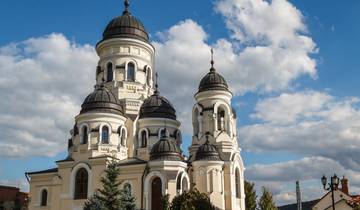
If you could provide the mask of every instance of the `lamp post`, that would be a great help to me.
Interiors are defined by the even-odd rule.
[[[338,190],[339,180],[339,179],[336,174],[333,174],[335,175],[330,178],[330,183],[327,182],[327,178],[324,174],[323,177],[322,176],[321,181],[325,190],[330,191],[331,191],[332,195],[332,202],[333,210],[335,210],[335,207],[334,192],[337,188]]]

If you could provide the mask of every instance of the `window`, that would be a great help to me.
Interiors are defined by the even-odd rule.
[[[235,174],[235,184],[236,190],[235,188],[236,192],[236,197],[239,198],[240,198],[240,176],[239,171],[240,170],[236,169]]]
[[[178,130],[176,130],[175,135],[177,147],[178,145],[180,148],[182,141],[181,132]]]
[[[109,82],[113,81],[113,64],[112,63],[108,63],[107,68],[107,82]]]
[[[128,183],[124,184],[124,185],[123,189],[127,195],[131,195],[131,193],[132,189],[130,184]]]
[[[160,134],[160,138],[166,137],[167,135],[167,131],[164,127],[164,129],[161,129]]]
[[[141,133],[141,146],[142,148],[147,147],[147,136],[146,131],[143,130]]]
[[[47,201],[48,193],[46,189],[44,189],[41,191],[41,195],[40,204],[42,206],[47,206]]]
[[[87,126],[84,126],[82,130],[82,135],[81,144],[87,144],[88,140],[88,130]]]
[[[88,183],[88,174],[86,169],[84,168],[82,168],[78,170],[75,177],[75,189],[74,198],[77,199],[87,199]]]
[[[127,80],[130,81],[135,81],[135,65],[132,63],[128,63],[127,68]]]
[[[217,117],[218,123],[217,121],[218,130],[221,131],[225,130],[225,111],[221,108],[218,109]]]
[[[149,68],[148,67],[146,72],[147,80],[147,85],[150,86],[151,84],[151,77],[152,79],[151,69]]]
[[[107,126],[103,126],[102,128],[101,135],[101,143],[104,144],[108,144],[109,142],[109,128]]]
[[[125,129],[122,129],[121,136],[121,145],[124,146],[126,145],[126,136],[127,134]]]

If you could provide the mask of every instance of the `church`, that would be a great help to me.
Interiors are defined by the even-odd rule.
[[[26,175],[30,183],[30,210],[82,210],[85,202],[97,189],[101,188],[100,178],[112,157],[116,157],[121,173],[119,177],[122,188],[129,187],[136,200],[137,208],[147,210],[161,210],[161,197],[168,194],[171,200],[178,195],[196,188],[201,192],[208,194],[213,205],[220,210],[245,210],[244,177],[244,168],[237,139],[236,113],[231,104],[232,94],[224,77],[216,70],[212,59],[208,69],[195,69],[204,73],[197,90],[189,94],[189,98],[194,94],[195,101],[192,111],[193,132],[191,145],[188,149],[188,158],[181,149],[182,140],[181,125],[177,118],[176,111],[170,101],[161,95],[161,88],[167,87],[158,87],[155,64],[155,49],[142,22],[130,12],[128,0],[122,15],[111,20],[105,29],[101,40],[96,44],[96,51],[99,57],[98,65],[94,73],[96,82],[94,90],[83,101],[80,112],[75,117],[75,124],[70,132],[71,136],[68,142],[68,157],[56,162],[56,168],[33,172],[27,172]]]

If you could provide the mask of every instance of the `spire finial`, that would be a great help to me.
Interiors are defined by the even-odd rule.
[[[211,62],[211,67],[210,71],[215,71],[214,64],[214,51],[212,47],[211,49],[211,60],[210,64]]]
[[[159,93],[158,88],[158,74],[156,71],[155,76],[155,93],[158,94]]]
[[[130,5],[129,0],[125,0],[124,3],[125,9],[124,14],[129,14],[129,7]]]

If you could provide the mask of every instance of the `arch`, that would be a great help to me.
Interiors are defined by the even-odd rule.
[[[177,146],[179,146],[180,147],[182,143],[182,136],[181,131],[177,129],[176,131],[175,129],[175,134],[174,134]]]
[[[159,139],[165,136],[169,136],[169,130],[165,128],[160,128],[158,132],[158,137]]]
[[[88,189],[89,175],[86,169],[85,168],[81,168],[76,172],[75,176],[74,193],[74,199],[87,199],[88,195]]]
[[[182,171],[177,175],[176,182],[176,190],[177,194],[181,194],[190,190],[190,179],[187,173]]]
[[[161,203],[162,205],[161,199],[162,201],[162,191],[161,193],[162,182],[160,178],[158,177],[156,177],[152,180],[151,185],[151,210],[161,210],[163,209]]]
[[[160,190],[161,188],[162,195],[163,195],[167,194],[166,189],[166,180],[165,176],[158,171],[151,171],[146,177],[144,183],[144,190],[146,201],[146,208],[144,209],[151,209],[151,185],[153,180],[158,177],[159,178],[161,179],[161,183],[162,183]]]
[[[146,82],[148,86],[151,86],[152,84],[152,71],[150,67],[148,65],[146,68]]]
[[[40,195],[40,206],[47,206],[48,204],[48,190],[46,189],[42,189]]]
[[[122,182],[120,186],[121,189],[126,190],[130,190],[130,192],[132,195],[134,191],[133,190],[133,185],[131,181],[127,180],[123,182]]]
[[[107,72],[106,77],[106,81],[109,82],[113,81],[114,75],[113,65],[110,61],[106,66]]]
[[[80,144],[86,144],[88,143],[89,135],[89,129],[88,125],[85,124],[81,126],[80,133]]]
[[[193,135],[199,137],[201,135],[202,131],[202,109],[203,109],[199,104],[195,104],[193,108],[192,116],[193,130]]]
[[[226,131],[230,137],[231,135],[232,137],[232,131],[230,123],[230,118],[232,117],[232,113],[230,109],[229,105],[223,102],[217,102],[214,106],[214,113],[216,117],[215,124],[214,122],[215,130],[222,131]]]
[[[120,126],[118,129],[119,147],[121,144],[121,146],[126,147],[127,139],[127,131],[125,127],[124,126]]]
[[[144,129],[142,132],[141,130],[141,147],[143,148],[147,147],[147,143],[148,139],[147,133]]]
[[[134,62],[128,62],[126,66],[126,80],[129,81],[135,81],[136,66]]]
[[[103,125],[101,126],[100,127],[100,140],[101,144],[109,144],[110,142],[110,134],[111,130],[109,125]]]
[[[92,177],[92,173],[91,168],[87,163],[81,162],[80,162],[71,169],[70,179],[69,196],[70,194],[72,199],[73,198],[75,197],[75,188],[76,174],[78,171],[78,170],[82,169],[82,168],[86,170],[88,174],[88,188],[87,195],[90,196],[91,194]]]
[[[236,198],[240,198],[241,197],[241,193],[239,192],[241,192],[240,177],[240,173],[238,168],[236,168],[235,171],[235,188]]]

